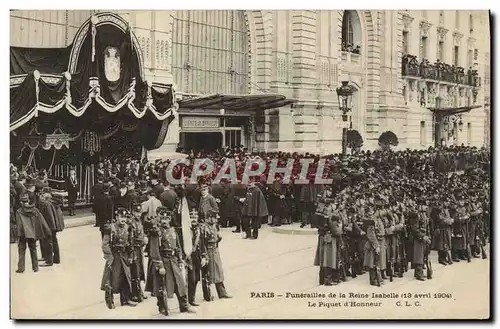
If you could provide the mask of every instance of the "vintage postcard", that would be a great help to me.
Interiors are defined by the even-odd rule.
[[[490,217],[491,209],[490,160],[491,30],[489,10],[10,10],[10,295],[12,319],[216,319],[254,320],[467,319],[490,319]]]

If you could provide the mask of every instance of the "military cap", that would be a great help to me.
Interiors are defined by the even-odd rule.
[[[117,207],[119,208],[115,211],[115,215],[118,216],[126,216],[130,214],[130,213],[127,209],[122,207]]]
[[[25,187],[28,188],[35,186],[34,181],[30,178],[26,180]]]
[[[120,189],[124,188],[127,188],[127,184],[124,182],[120,182],[119,187]]]
[[[131,207],[133,212],[142,212],[142,204],[137,202],[136,202],[134,203],[133,203]]]
[[[168,216],[169,214],[168,208],[163,206],[161,206],[156,209],[156,211],[157,215],[162,216]]]
[[[30,198],[28,194],[26,193],[22,194],[20,196],[20,202],[29,202],[30,200]]]

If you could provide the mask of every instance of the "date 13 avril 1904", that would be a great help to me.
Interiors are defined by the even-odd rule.
[[[384,301],[392,301],[395,306],[408,307],[417,307],[421,306],[421,300],[440,299],[454,299],[451,293],[364,293],[344,293],[340,292],[324,293],[294,293],[288,292],[284,293],[266,292],[250,292],[250,298],[261,299],[272,299],[276,298],[295,299],[306,299],[308,307],[334,308],[337,307],[378,307],[382,306]]]

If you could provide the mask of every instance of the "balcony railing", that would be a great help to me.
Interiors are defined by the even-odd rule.
[[[481,83],[477,70],[468,69],[466,73],[464,68],[446,64],[438,60],[436,63],[432,64],[426,59],[425,59],[419,63],[416,56],[407,54],[403,56],[402,63],[402,75],[434,80],[472,86],[475,87],[480,87]]]

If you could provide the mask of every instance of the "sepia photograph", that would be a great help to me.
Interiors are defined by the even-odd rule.
[[[491,235],[491,153],[493,124],[491,115],[492,13],[488,10],[274,9],[150,10],[68,10],[58,9],[9,10],[10,123],[9,138],[10,223],[9,270],[10,320],[487,320],[492,318]]]

